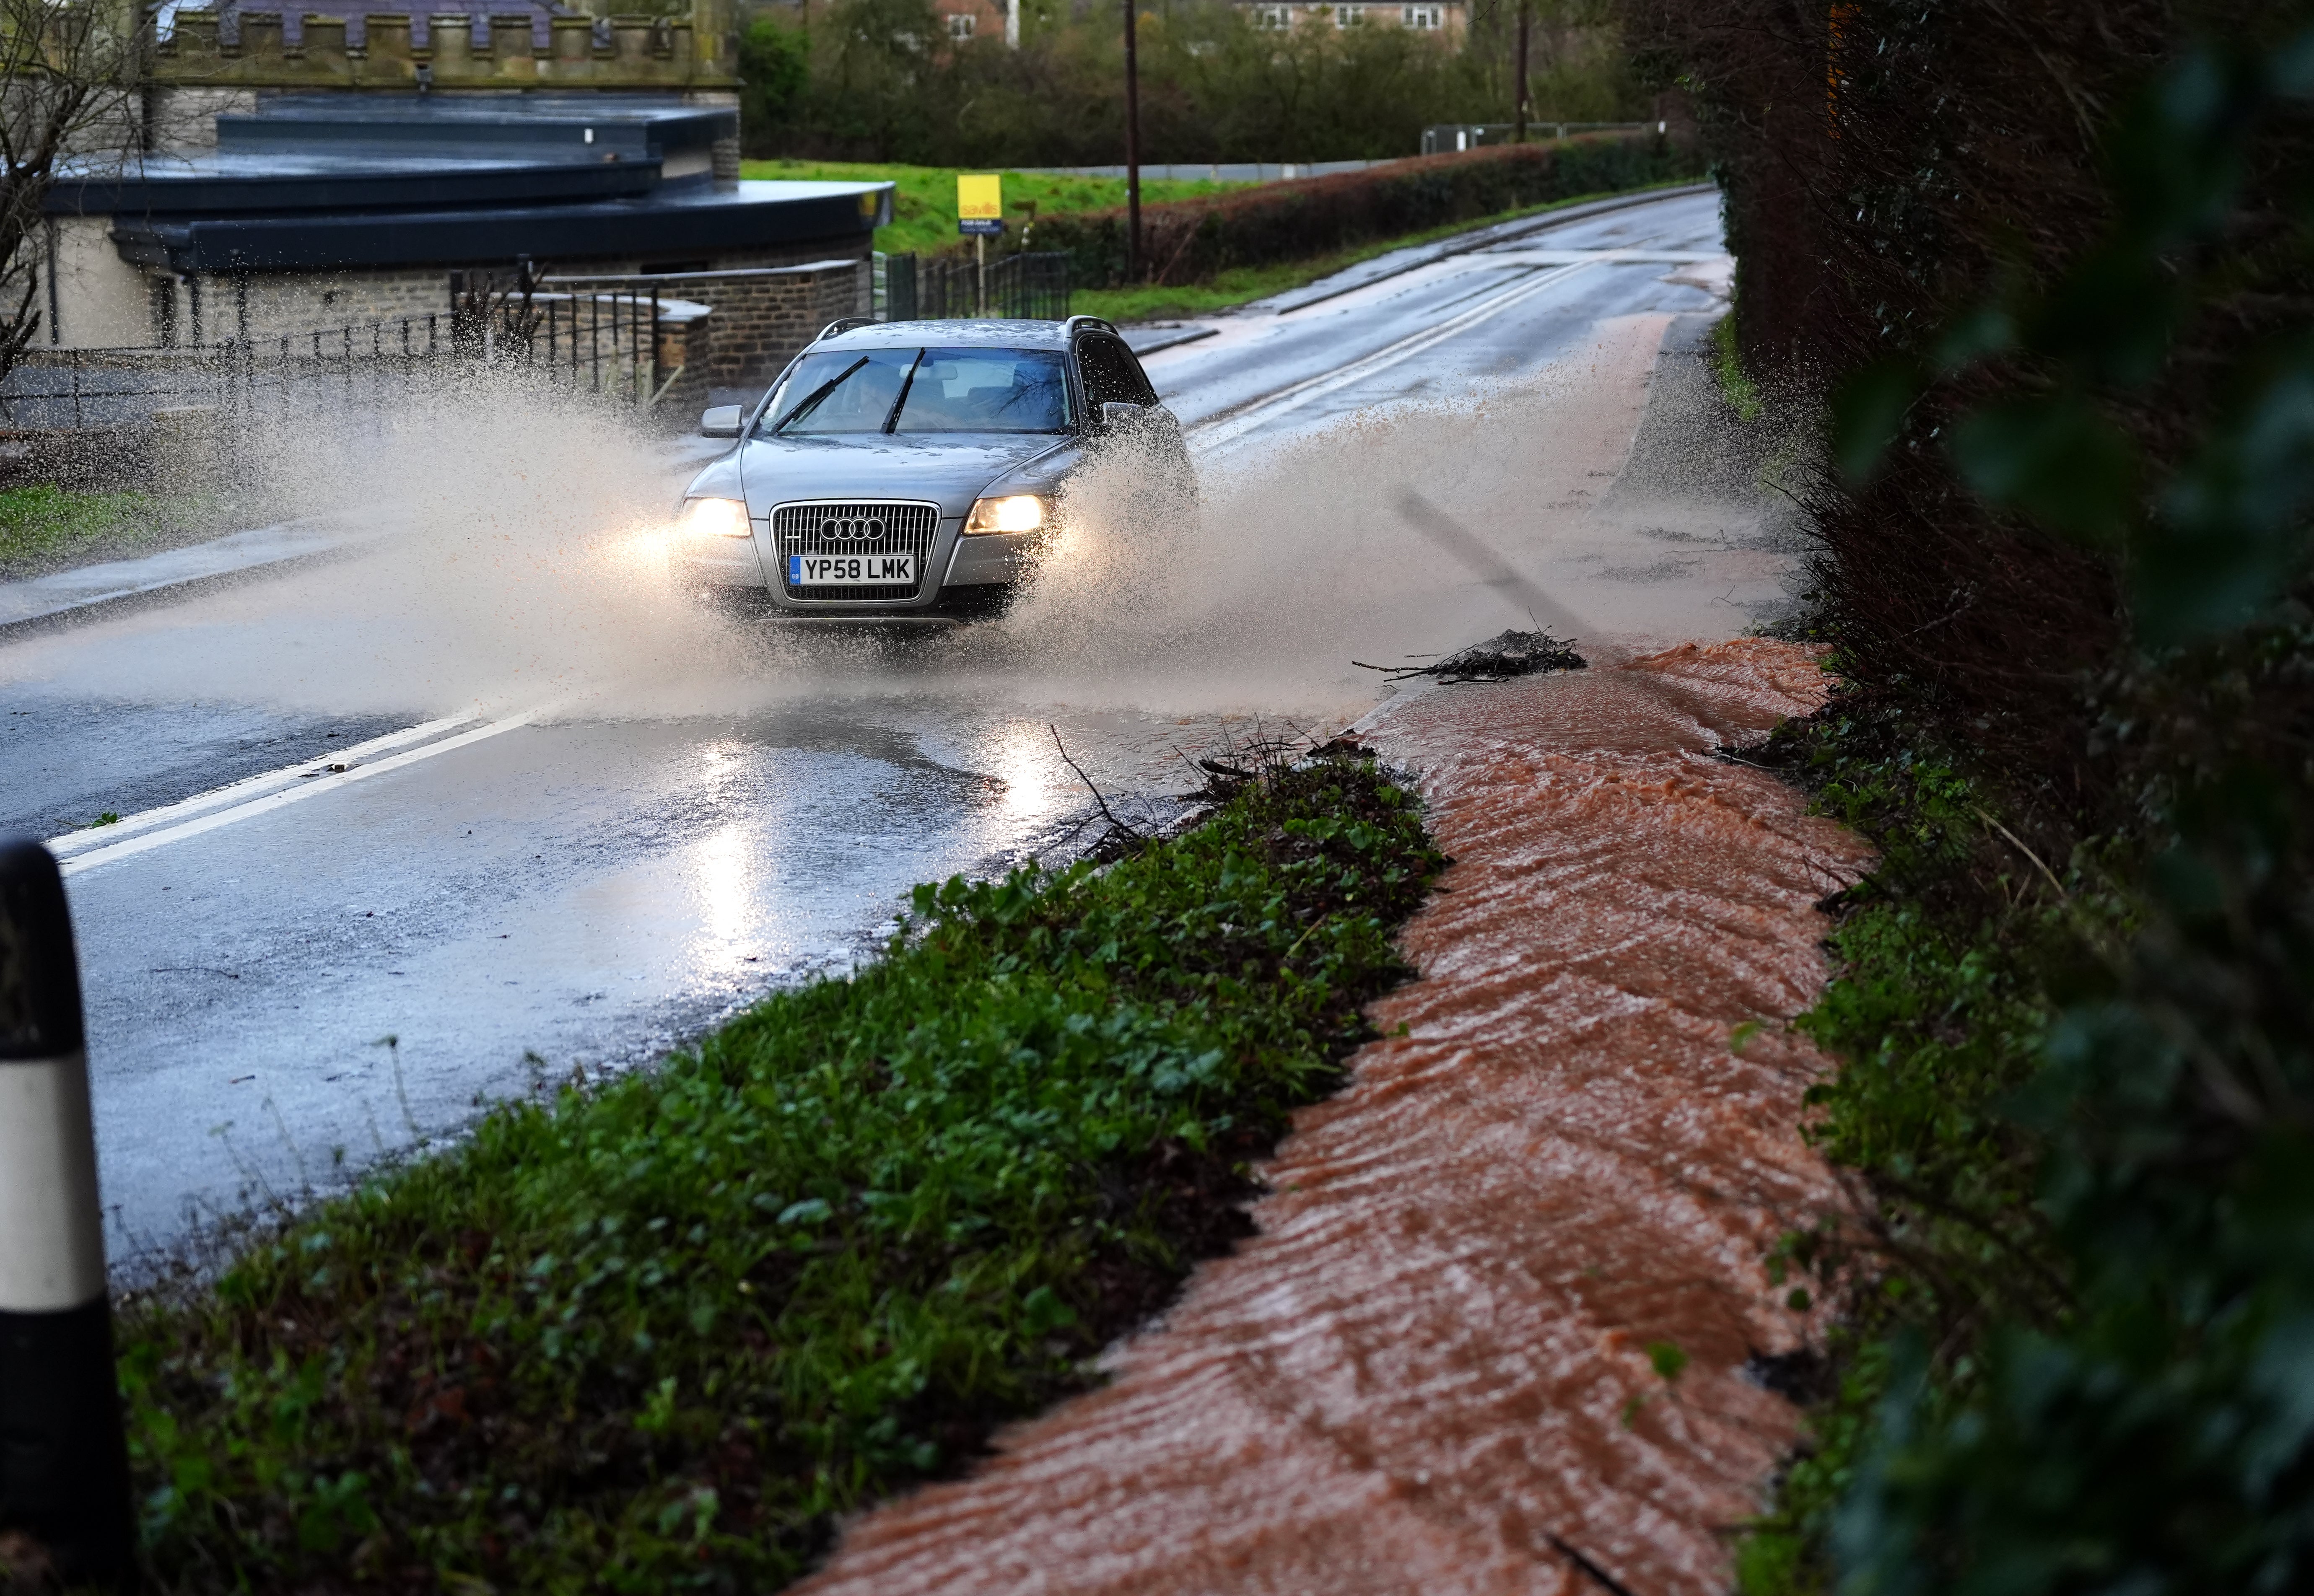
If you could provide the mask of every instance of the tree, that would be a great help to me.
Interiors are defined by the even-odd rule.
[[[783,122],[809,82],[808,36],[799,29],[790,29],[770,15],[759,15],[750,22],[739,39],[737,58],[742,81],[741,109],[743,136],[752,154],[766,152],[771,130]]]
[[[0,380],[4,378],[44,322],[44,297],[49,287],[46,204],[61,166],[71,161],[118,163],[137,143],[136,83],[146,25],[135,13],[81,0],[0,0]]]

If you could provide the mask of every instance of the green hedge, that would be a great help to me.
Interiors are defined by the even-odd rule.
[[[1292,1107],[1331,1089],[1338,1063],[1366,1033],[1361,1008],[1401,974],[1389,937],[1442,861],[1424,836],[1417,803],[1367,759],[1334,753],[1246,786],[1203,827],[1113,864],[917,888],[912,915],[883,959],[852,976],[774,996],[661,1068],[493,1110],[455,1150],[370,1178],[247,1251],[207,1292],[129,1307],[120,1319],[123,1379],[154,1586],[169,1591],[770,1591],[828,1544],[837,1515],[971,1458],[992,1426],[1093,1382],[1100,1348],[1162,1304],[1190,1262],[1243,1234],[1248,1162],[1273,1143]]]
[[[1358,172],[1267,185],[1226,196],[1144,207],[1144,281],[1167,284],[1197,283],[1229,269],[1316,257],[1379,241],[1587,194],[1617,191],[1707,174],[1700,147],[1689,139],[1657,134],[1593,135],[1404,161]],[[1073,286],[1092,289],[1126,285],[1126,213],[1113,211],[1045,216],[1034,225],[1029,246],[1070,254]]]

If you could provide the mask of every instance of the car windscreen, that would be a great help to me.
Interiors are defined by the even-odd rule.
[[[788,436],[885,432],[916,433],[966,432],[1050,433],[1067,430],[1072,414],[1063,357],[1056,352],[978,348],[826,351],[805,356],[790,372],[764,411],[763,431]]]
[[[912,348],[808,354],[790,372],[765,410],[764,431],[790,435],[883,432],[919,353]]]
[[[973,348],[925,348],[920,357],[892,428],[898,433],[970,432],[1047,433],[1065,430],[1069,421],[1068,392],[1063,357],[1056,352]]]

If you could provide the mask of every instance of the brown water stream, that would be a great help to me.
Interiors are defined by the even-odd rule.
[[[1745,639],[1571,675],[1434,691],[1386,720],[1375,741],[1424,772],[1436,835],[1457,861],[1403,940],[1422,977],[1384,1000],[1345,1091],[1302,1115],[1271,1169],[1255,1240],[1201,1271],[1167,1322],[1113,1353],[1114,1383],[1009,1433],[970,1478],[923,1491],[857,1521],[809,1592],[1518,1592],[1602,1590],[1584,1559],[1635,1596],[1718,1592],[1728,1583],[1728,1527],[1754,1510],[1796,1415],[1741,1372],[1749,1354],[1793,1349],[1809,1329],[1766,1278],[1762,1257],[1779,1234],[1839,1195],[1798,1135],[1802,1092],[1824,1063],[1774,1024],[1804,1008],[1825,975],[1815,901],[1854,877],[1865,851],[1774,778],[1707,752],[1815,704],[1824,682],[1805,651]],[[1690,1362],[1667,1382],[1647,1349],[1673,1343]],[[1766,1022],[1737,1049],[1731,1037],[1745,1021]]]

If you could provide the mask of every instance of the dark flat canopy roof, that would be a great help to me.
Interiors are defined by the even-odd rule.
[[[718,182],[711,176],[711,146],[737,135],[736,111],[631,94],[501,93],[465,95],[342,93],[266,97],[252,114],[219,116],[216,151],[69,164],[46,199],[49,214],[108,216],[119,253],[132,263],[181,272],[320,270],[533,260],[543,262],[623,257],[658,260],[772,245],[808,244],[848,253],[892,216],[890,182]],[[689,171],[670,181],[665,166],[676,155]]]
[[[66,163],[45,204],[50,215],[173,215],[413,207],[640,196],[650,192],[662,180],[658,159],[494,152],[475,155],[407,151],[388,155],[324,148],[269,153],[207,152],[189,156],[147,154],[121,163]]]
[[[862,246],[874,226],[889,218],[890,184],[745,181],[668,187],[639,198],[544,205],[478,207],[461,210],[338,212],[224,216],[115,215],[111,234],[126,260],[181,272],[344,269],[534,259],[543,264],[612,256],[654,258],[820,241],[835,246]]]
[[[496,92],[471,94],[372,93],[277,96],[262,101],[254,113],[221,115],[216,119],[220,146],[229,150],[310,150],[319,145],[357,145],[380,154],[418,146],[452,148],[473,154],[543,150],[644,158],[680,150],[703,149],[738,134],[737,113],[731,108],[686,105],[659,97],[598,93],[590,94]]]

